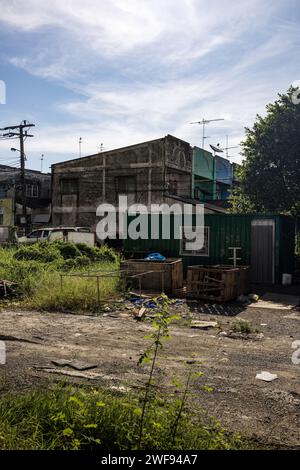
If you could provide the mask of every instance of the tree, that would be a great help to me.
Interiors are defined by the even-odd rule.
[[[286,94],[279,94],[279,99],[273,103],[266,106],[267,112],[265,118],[258,115],[252,129],[245,128],[246,136],[242,144],[242,154],[245,159],[239,171],[240,186],[233,189],[231,199],[231,212],[276,212],[290,214],[295,216],[300,215],[300,107],[299,100],[295,98],[295,89],[290,88]]]

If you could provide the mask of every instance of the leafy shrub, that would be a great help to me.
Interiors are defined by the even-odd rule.
[[[97,261],[112,263],[118,263],[119,261],[119,255],[111,248],[106,245],[101,246],[103,247],[97,248],[95,249],[96,253],[96,257]]]
[[[56,261],[60,259],[60,251],[54,246],[48,243],[42,242],[44,243],[39,243],[32,245],[26,246],[22,246],[14,253],[13,257],[17,260],[32,260],[39,261],[45,263],[50,263]]]
[[[97,248],[92,247],[84,243],[77,243],[76,246],[82,255],[87,257],[91,260],[93,261],[97,260],[97,256],[98,252]]]
[[[65,260],[68,259],[73,259],[82,255],[80,251],[77,247],[75,243],[71,242],[56,241],[50,244],[55,247],[59,251],[61,255]]]
[[[91,264],[91,260],[86,256],[78,256],[73,259],[66,259],[63,264],[62,267],[63,270],[66,271],[83,268],[88,266]]]
[[[238,333],[242,333],[247,334],[256,333],[259,331],[251,325],[248,321],[240,319],[233,322],[231,329],[233,332]]]

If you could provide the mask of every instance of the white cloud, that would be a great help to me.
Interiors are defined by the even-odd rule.
[[[37,0],[27,0],[25,9],[23,0],[14,0],[1,5],[0,24],[31,39],[31,49],[18,47],[9,59],[13,65],[39,77],[54,80],[75,92],[79,99],[55,104],[53,108],[58,120],[61,115],[70,119],[70,125],[44,124],[44,128],[37,129],[36,137],[28,145],[37,159],[39,154],[74,156],[78,155],[78,137],[84,138],[83,153],[96,152],[102,142],[109,148],[130,144],[172,133],[194,144],[201,144],[200,129],[187,123],[203,118],[225,117],[226,121],[210,125],[207,130],[212,142],[225,140],[225,135],[230,133],[233,146],[242,138],[244,125],[251,125],[257,112],[262,112],[265,104],[276,97],[276,92],[283,90],[299,76],[287,78],[287,69],[275,74],[267,68],[267,64],[290,53],[290,45],[295,46],[294,56],[300,51],[296,40],[298,33],[293,22],[284,21],[277,13],[283,2],[267,0],[242,0],[238,2],[230,0],[84,0],[71,0],[44,2]]]

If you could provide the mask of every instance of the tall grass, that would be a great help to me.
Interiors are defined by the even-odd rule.
[[[27,308],[51,311],[68,311],[76,313],[85,311],[96,312],[100,309],[97,292],[97,283],[95,278],[64,277],[61,285],[61,274],[96,272],[104,274],[109,271],[115,271],[119,269],[119,259],[106,247],[95,251],[80,247],[83,253],[75,246],[59,244],[59,251],[56,246],[51,247],[41,244],[41,246],[27,247],[16,249],[0,248],[0,279],[5,279],[17,283],[16,293],[20,298],[20,305]],[[105,278],[99,278],[100,300],[103,302],[116,296],[120,287],[120,277]],[[64,256],[76,256],[73,258],[64,258]]]
[[[61,284],[60,272],[45,272],[37,283],[31,295],[24,300],[24,306],[41,310],[54,311],[61,311],[82,312],[87,311],[96,313],[101,307],[101,303],[113,298],[117,296],[120,284],[120,277],[99,278],[100,302],[98,302],[97,283],[96,278],[92,277],[83,278],[77,277],[64,277]],[[94,269],[103,275],[105,271],[111,271],[117,268],[114,264],[102,263],[94,264]],[[87,272],[86,269],[81,272]]]
[[[96,449],[107,450],[132,450],[137,449],[140,414],[139,398],[135,396],[117,396],[105,391],[66,387],[58,387],[52,390],[39,390],[26,395],[3,397],[0,403],[0,450],[81,449],[92,450]],[[233,449],[241,447],[241,443],[238,437],[228,437],[217,421],[212,420],[203,420],[202,415],[199,410],[188,411],[183,414],[178,427],[175,441],[172,440],[174,418],[177,412],[178,405],[176,401],[157,400],[155,405],[148,410],[148,418],[145,424],[145,437],[142,448],[155,450],[178,449]]]

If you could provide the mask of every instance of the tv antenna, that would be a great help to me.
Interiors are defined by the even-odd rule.
[[[232,158],[234,157],[230,156],[229,157],[228,150],[232,149],[239,148],[239,145],[235,146],[229,146],[229,144],[228,140],[229,136],[227,134],[226,136],[226,147],[223,148],[223,149],[226,153],[226,157],[227,159]]]
[[[223,121],[224,119],[225,118],[209,119],[204,119],[203,117],[201,121],[198,121],[192,122],[189,124],[197,124],[202,125],[202,149],[204,149],[205,143],[205,139],[207,138],[205,135],[205,126],[210,123],[213,122],[219,121]]]

